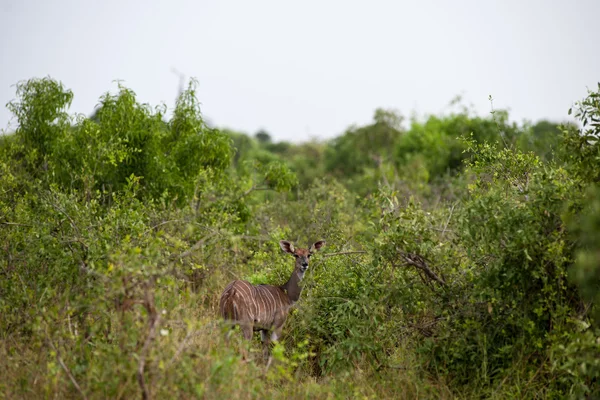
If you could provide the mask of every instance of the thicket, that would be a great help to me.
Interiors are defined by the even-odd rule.
[[[483,118],[464,108],[450,114],[406,120],[396,111],[378,109],[371,124],[351,128],[330,142],[274,143],[265,131],[253,136],[208,126],[203,122],[194,80],[181,94],[169,119],[165,108],[139,103],[134,92],[123,86],[102,96],[93,117],[68,114],[73,94],[55,79],[45,78],[18,83],[15,100],[8,104],[17,121],[16,132],[0,136],[0,346],[0,394],[5,398],[190,398],[583,398],[600,396],[600,139],[600,86],[569,110],[579,123],[510,123],[507,112],[498,110]],[[292,269],[292,261],[278,250],[281,238],[303,245],[324,238],[328,246],[312,260],[301,298],[285,326],[282,341],[271,348],[275,362],[267,369],[257,342],[245,344],[238,333],[227,346],[217,313],[220,291],[235,277],[258,283],[284,284]],[[248,345],[256,356],[250,364],[241,361],[240,347]]]

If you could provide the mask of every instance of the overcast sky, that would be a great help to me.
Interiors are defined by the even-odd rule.
[[[264,128],[277,140],[303,141],[312,137],[323,139],[339,135],[351,124],[369,123],[376,107],[395,108],[405,115],[445,113],[448,103],[459,94],[483,116],[491,110],[488,95],[494,96],[494,108],[509,108],[512,119],[535,121],[544,118],[563,121],[572,102],[582,99],[600,80],[600,0],[555,1],[551,0],[431,0],[395,1],[307,0],[299,1],[269,0],[169,0],[0,0],[0,129],[7,128],[11,116],[4,105],[16,96],[14,85],[21,80],[48,75],[63,82],[75,95],[71,111],[90,114],[102,93],[115,90],[117,78],[137,93],[139,101],[157,105],[163,102],[172,108],[180,82],[172,67],[199,80],[199,94],[204,116],[215,125],[250,133]]]

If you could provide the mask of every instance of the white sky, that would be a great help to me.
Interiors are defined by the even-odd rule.
[[[491,110],[487,95],[493,95],[495,108],[510,108],[512,120],[567,119],[567,109],[600,81],[600,0],[555,1],[551,0],[430,0],[398,1],[305,0],[301,1],[267,0],[170,0],[0,0],[0,129],[9,127],[10,114],[4,105],[16,96],[14,85],[20,80],[51,75],[73,90],[75,96],[71,111],[90,114],[102,93],[116,90],[116,78],[136,92],[140,101],[158,105],[163,102],[172,108],[180,79],[171,71],[171,67],[199,80],[199,94],[204,116],[215,125],[251,133],[264,128],[277,140],[305,141],[311,137],[323,139],[339,135],[351,124],[369,123],[376,107],[396,108],[409,117],[413,112],[432,114],[444,112],[450,100],[459,94],[483,116]]]

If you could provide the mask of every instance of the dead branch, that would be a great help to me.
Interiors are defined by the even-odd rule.
[[[153,226],[147,229],[142,235],[145,235],[158,228],[164,225],[175,222],[179,222],[182,220],[178,219],[174,219],[176,220],[170,220],[164,221]]]
[[[423,284],[430,288],[432,290],[434,290],[433,284],[431,280],[429,279],[427,279],[426,275],[424,275],[423,271],[419,269],[417,269],[417,273]]]
[[[76,232],[79,237],[82,237],[81,232],[76,224],[69,214],[62,208],[53,202],[51,202],[51,204],[54,208],[55,210],[60,212],[62,214],[69,220],[70,224],[72,227]]]
[[[80,267],[79,265],[80,270],[105,282],[106,282],[110,281],[108,277],[97,272],[89,268],[85,262],[84,261],[80,261]]]
[[[184,252],[180,254],[175,255],[171,255],[170,259],[172,260],[185,258],[192,254],[193,252],[199,248],[205,243],[208,238],[209,237],[204,237],[199,240],[190,248]]]
[[[382,368],[387,368],[401,370],[407,370],[407,368],[406,366],[396,365],[381,365]]]
[[[46,333],[47,341],[54,352],[55,352],[57,360],[64,372],[66,373],[70,380],[82,397],[82,398],[87,400],[87,397],[83,391],[73,375],[62,359],[58,350],[51,339],[47,332]]]
[[[442,232],[443,234],[447,232],[454,233],[455,231],[451,229],[447,229],[436,227],[430,227],[430,229],[431,229],[438,232]]]
[[[323,257],[329,257],[341,255],[360,254],[364,254],[368,252],[364,251],[347,251],[345,252],[337,252],[325,254],[323,254]]]
[[[247,240],[266,241],[270,240],[270,237],[266,236],[262,236],[242,235],[237,235],[233,237],[237,239]]]
[[[139,357],[137,376],[138,382],[142,391],[142,399],[146,400],[150,399],[150,392],[145,382],[144,374],[146,359],[150,346],[156,335],[156,327],[159,325],[161,317],[159,313],[157,313],[154,304],[154,299],[150,292],[150,289],[147,285],[145,293],[145,299],[143,303],[149,315],[149,331]]]
[[[176,352],[171,359],[167,365],[168,367],[172,366],[175,362],[177,362],[179,358],[183,352],[187,347],[191,339],[198,336],[202,333],[203,333],[204,329],[197,329],[195,330],[191,330],[187,333],[185,338],[184,339],[180,344]]]
[[[450,220],[453,214],[454,208],[455,208],[455,204],[453,204],[449,215],[444,227],[443,232],[442,230],[442,235],[444,235],[448,226]]]
[[[432,280],[437,282],[443,286],[446,286],[446,282],[442,279],[434,272],[431,269],[424,258],[420,256],[415,254],[407,253],[400,251],[399,253],[406,263],[406,264],[411,265],[417,268],[422,271]]]
[[[11,222],[0,222],[0,225],[15,226],[29,227],[33,227],[33,225],[24,224]]]
[[[109,280],[108,277],[105,276],[93,270],[88,267],[86,262],[82,259],[79,263],[79,269],[83,272],[90,275],[100,279],[101,280],[105,282]],[[73,248],[70,243],[71,242],[66,242],[67,246],[70,250],[74,257],[75,257],[75,252]],[[84,243],[78,240],[77,243],[81,243],[84,247],[85,250],[87,247]]]
[[[242,193],[238,200],[243,198],[247,196],[254,191],[259,191],[272,190],[274,190],[268,187],[260,187],[252,186],[251,188]]]

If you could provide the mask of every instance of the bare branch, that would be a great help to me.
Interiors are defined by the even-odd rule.
[[[453,204],[449,215],[443,230],[442,233],[442,235],[444,235],[448,226],[450,220],[453,214],[454,208],[455,208],[455,204]]]
[[[439,283],[443,286],[447,286],[446,285],[445,281],[439,277],[436,273],[431,270],[424,258],[418,255],[403,252],[399,251],[401,256],[408,265],[412,265],[425,273],[430,279],[435,281]]]
[[[381,365],[381,367],[386,368],[401,370],[407,370],[407,368],[406,366],[396,365]]]
[[[90,275],[100,279],[105,282],[110,281],[108,277],[97,272],[89,268],[85,262],[80,260],[80,264],[79,268],[84,272]]]
[[[435,231],[442,232],[443,235],[446,232],[454,233],[455,231],[451,229],[443,228],[433,227],[431,227],[429,228]]]
[[[237,235],[232,238],[235,238],[245,240],[252,240],[263,241],[267,241],[271,239],[269,236],[261,236],[243,235]]]
[[[77,235],[81,237],[81,232],[77,226],[74,221],[69,215],[66,211],[59,206],[53,202],[52,201],[52,206],[58,211],[68,218],[70,224],[75,231],[76,231]]]
[[[56,353],[56,358],[61,367],[67,375],[72,383],[80,394],[83,399],[87,399],[87,397],[74,377],[62,359],[58,350],[55,346],[47,332],[46,331],[47,340],[52,349]]]
[[[319,297],[313,297],[313,299],[323,300],[327,300],[331,299],[344,301],[347,302],[351,301],[351,300],[346,298],[335,296],[323,296]]]
[[[94,276],[106,282],[106,281],[110,280],[105,276],[89,268],[84,260],[81,260],[79,266],[80,270],[86,273],[87,274]],[[73,248],[70,243],[71,242],[66,242],[66,243],[70,250],[73,255],[74,256],[75,256],[75,252]],[[79,241],[76,242],[83,244],[84,248],[87,248],[83,242]]]
[[[173,356],[169,362],[167,366],[169,367],[173,365],[179,358],[183,352],[186,348],[190,340],[195,337],[200,335],[204,330],[202,329],[199,329],[195,330],[191,330],[187,333],[185,338],[184,339],[180,344],[176,352]]]
[[[180,254],[176,255],[171,255],[170,260],[185,258],[189,256],[192,253],[199,248],[205,243],[208,238],[209,237],[204,237],[199,240],[190,248],[184,252]]]
[[[156,328],[159,324],[161,318],[160,314],[156,312],[154,305],[154,300],[149,291],[150,289],[146,286],[144,305],[148,312],[149,318],[149,331],[139,357],[137,376],[138,382],[142,391],[142,399],[146,400],[150,399],[150,392],[145,382],[144,374],[146,359],[150,346],[156,335]]]
[[[15,226],[30,227],[34,227],[31,225],[18,223],[8,222],[0,222],[0,225]]]
[[[245,197],[254,191],[259,191],[270,190],[274,190],[268,187],[260,187],[252,186],[252,187],[243,193],[242,194],[240,197],[240,199]]]
[[[160,315],[157,315],[155,318],[151,319],[150,330],[146,339],[139,359],[137,375],[138,382],[142,390],[142,399],[147,400],[151,397],[148,389],[145,383],[144,374],[145,365],[147,353],[151,344],[155,337],[156,333],[156,327],[160,321]]]
[[[182,221],[180,219],[176,219],[174,220],[168,220],[157,224],[151,227],[144,232],[143,235],[145,235],[159,227],[170,223]]]
[[[344,252],[338,252],[323,254],[323,257],[329,257],[341,255],[359,254],[363,254],[368,253],[365,251],[348,251]]]

